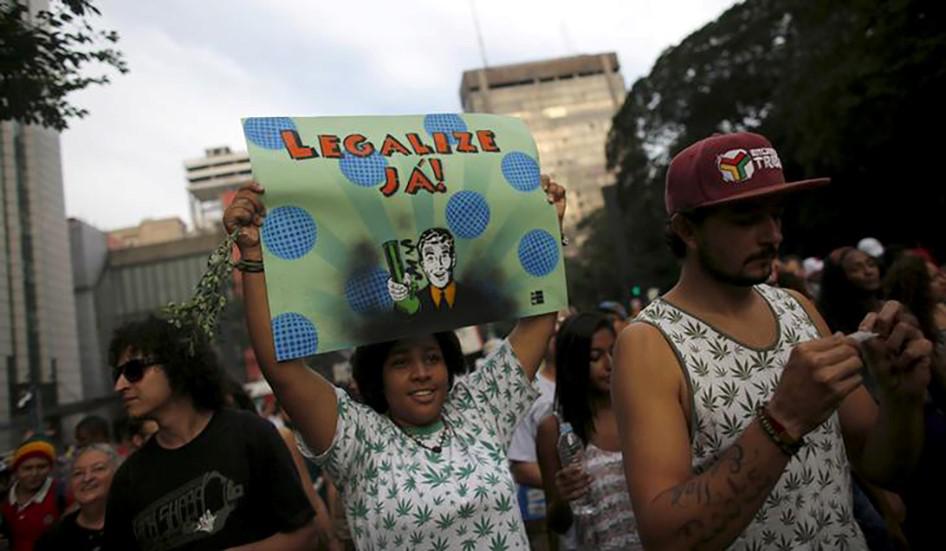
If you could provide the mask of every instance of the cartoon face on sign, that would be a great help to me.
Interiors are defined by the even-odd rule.
[[[263,198],[268,212],[262,231],[269,300],[277,359],[284,360],[374,342],[554,311],[567,304],[557,218],[541,190],[537,149],[522,121],[514,118],[474,114],[434,114],[402,117],[248,118],[243,122],[255,178],[268,190]]]
[[[454,240],[449,231],[441,228],[431,228],[422,233],[418,240],[418,247],[420,251],[421,265],[423,271],[431,285],[441,289],[445,288],[453,281],[453,270],[456,264],[456,256],[454,248]]]
[[[391,274],[405,273],[397,282],[392,276],[388,284],[389,293],[397,309],[408,314],[414,314],[420,311],[428,311],[444,309],[453,309],[456,303],[459,285],[454,278],[454,272],[457,262],[454,237],[449,230],[442,228],[429,228],[419,235],[416,247],[409,240],[405,244],[409,250],[415,253],[419,260],[411,262],[411,269],[405,270],[403,266],[396,265],[401,261],[399,252],[387,257]],[[414,268],[418,264],[428,283],[427,287],[419,290],[415,282],[416,274]],[[385,244],[386,247],[399,246],[395,241],[394,245]]]

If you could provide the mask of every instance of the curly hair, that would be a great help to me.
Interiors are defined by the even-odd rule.
[[[857,249],[850,247],[843,247],[835,250],[825,259],[817,307],[832,331],[838,331],[849,333],[856,331],[864,317],[873,310],[874,302],[877,298],[876,293],[863,290],[854,284],[848,277],[843,266],[844,259]]]
[[[614,331],[612,324],[605,315],[598,313],[581,313],[571,317],[564,321],[555,338],[556,362],[556,382],[555,399],[561,412],[562,420],[571,424],[575,433],[587,444],[594,431],[594,409],[592,403],[592,384],[590,379],[591,353],[593,336],[600,330]]]
[[[222,384],[222,372],[209,342],[204,339],[195,340],[192,355],[186,339],[190,335],[187,329],[178,328],[153,314],[142,320],[129,322],[115,330],[109,348],[109,364],[116,369],[120,356],[127,351],[152,356],[159,360],[168,378],[171,389],[177,395],[189,397],[197,409],[216,411],[225,405]]]
[[[389,354],[398,341],[388,341],[357,347],[351,358],[352,374],[364,402],[376,412],[383,414],[388,411],[389,406],[384,393],[383,374],[383,365]],[[448,389],[452,387],[455,376],[466,372],[466,365],[459,341],[455,333],[450,331],[436,333],[432,335],[440,347],[448,373]]]
[[[885,297],[890,300],[895,300],[903,304],[917,319],[924,336],[936,343],[937,333],[933,315],[935,304],[932,294],[932,282],[924,258],[912,253],[904,253],[891,265],[884,279],[884,285]]]

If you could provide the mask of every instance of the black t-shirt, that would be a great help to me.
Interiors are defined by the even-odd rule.
[[[78,510],[65,516],[55,525],[41,536],[35,546],[34,551],[60,551],[64,550],[79,551],[99,551],[103,549],[104,529],[98,530],[85,528],[77,524]]]
[[[158,551],[185,549],[220,549],[259,541],[280,532],[292,532],[307,523],[315,515],[304,493],[288,449],[276,430],[268,421],[250,413],[227,408],[216,412],[207,426],[195,439],[180,448],[171,450],[160,447],[156,438],[151,438],[143,448],[128,458],[115,475],[108,502],[106,517],[105,549],[119,551],[133,550]]]

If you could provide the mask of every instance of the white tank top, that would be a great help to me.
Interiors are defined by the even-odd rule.
[[[691,447],[693,472],[701,473],[735,442],[754,418],[755,406],[771,397],[791,350],[796,344],[820,337],[817,328],[801,304],[785,290],[761,285],[755,288],[771,308],[776,320],[777,340],[770,348],[753,349],[738,342],[710,325],[661,299],[655,300],[637,319],[660,329],[682,365],[691,396]],[[853,517],[851,475],[838,417],[837,412],[805,437],[805,445],[791,460],[762,507],[730,549],[774,549],[866,549],[866,542]]]
[[[590,443],[584,450],[584,470],[591,478],[590,495],[596,511],[588,518],[576,517],[576,536],[578,543],[578,549],[598,551],[634,551],[643,549],[638,532],[637,523],[632,508],[625,478],[622,453],[603,450]]]

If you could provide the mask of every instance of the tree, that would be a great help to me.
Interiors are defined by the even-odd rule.
[[[622,281],[613,251],[614,243],[605,237],[611,233],[604,209],[600,209],[583,219],[578,228],[580,232],[588,232],[600,238],[588,242],[582,246],[580,255],[565,257],[569,302],[580,310],[593,310],[601,300],[608,299],[622,301],[629,291],[621,288],[627,283]]]
[[[849,244],[866,235],[911,244],[918,240],[942,253],[946,251],[946,235],[935,224],[946,210],[946,188],[926,186],[929,179],[941,179],[935,168],[940,140],[920,138],[946,119],[942,97],[946,97],[946,10],[942,4],[917,0],[858,0],[830,3],[795,0],[756,0],[739,4],[660,55],[649,75],[636,81],[614,120],[607,147],[609,165],[618,170],[619,199],[625,212],[635,280],[664,287],[674,277],[676,265],[663,242],[663,185],[669,159],[686,145],[717,132],[752,130],[770,137],[779,152],[788,179],[827,175],[835,181],[828,189],[793,198],[783,225],[785,251],[821,255],[837,245]]]
[[[17,120],[26,124],[38,124],[61,131],[67,128],[69,118],[83,118],[89,112],[70,103],[67,98],[70,92],[83,89],[93,84],[105,84],[110,82],[108,74],[89,75],[88,66],[107,65],[123,74],[128,71],[122,53],[112,47],[119,40],[117,32],[94,29],[87,19],[100,13],[90,0],[53,0],[50,9],[39,11],[31,15],[28,6],[18,0],[0,0],[0,103],[0,120]]]

